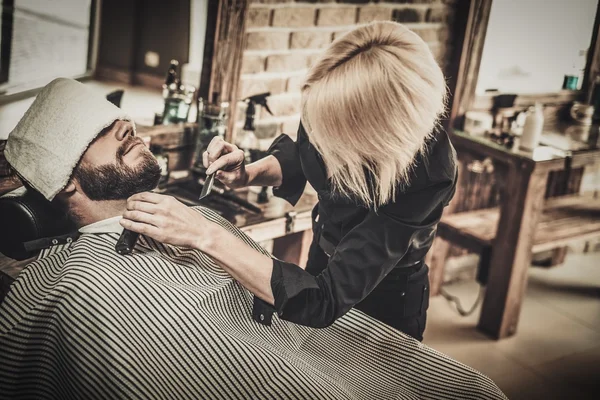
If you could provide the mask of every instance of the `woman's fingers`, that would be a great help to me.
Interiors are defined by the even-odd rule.
[[[161,241],[163,239],[160,233],[160,229],[152,225],[141,222],[138,222],[126,219],[122,219],[120,222],[121,226],[131,231],[139,233],[143,235],[151,237],[156,240]]]
[[[237,175],[235,172],[216,171],[216,178],[223,183],[228,184],[230,184],[236,179]]]
[[[123,212],[123,219],[129,220],[131,221],[140,222],[157,227],[161,226],[160,225],[160,217],[155,215],[140,211],[128,211]]]
[[[141,192],[129,197],[128,201],[134,201],[145,202],[149,203],[158,204],[164,201],[170,197],[171,196],[166,196],[161,194],[150,192]]]
[[[244,160],[244,155],[243,151],[238,149],[228,154],[222,156],[215,161],[211,163],[206,172],[207,175],[214,173],[215,171],[225,169],[225,167],[229,167],[233,166],[234,167],[243,164]]]
[[[151,203],[142,201],[131,200],[131,197],[127,202],[127,210],[132,211],[142,211],[151,214],[155,214],[159,208],[158,207],[155,203]]]
[[[194,246],[201,232],[204,232],[205,221],[200,213],[187,207],[175,199],[169,196],[163,196],[167,199],[157,204],[148,204],[154,208],[154,213],[145,212],[138,209],[125,211],[120,222],[124,228],[149,236],[163,243],[179,246],[190,247]]]
[[[202,153],[202,157],[203,165],[205,168],[208,168],[209,165],[208,152],[206,151]]]
[[[235,146],[225,141],[218,136],[213,138],[209,144],[206,151],[208,160],[208,166],[214,162],[218,159],[224,154],[230,153],[237,150],[237,146]]]

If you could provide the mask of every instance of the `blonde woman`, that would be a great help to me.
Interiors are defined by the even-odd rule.
[[[306,269],[260,254],[220,227],[207,221],[198,213],[189,212],[178,202],[166,201],[164,196],[141,194],[130,199],[123,223],[125,227],[154,237],[162,242],[198,248],[213,257],[237,280],[256,295],[253,317],[260,323],[269,324],[273,310],[283,319],[313,327],[326,327],[354,307],[420,340],[424,332],[428,302],[428,269],[424,262],[443,210],[453,196],[456,180],[455,154],[447,135],[436,128],[445,108],[446,86],[444,76],[424,41],[401,24],[380,22],[359,27],[334,42],[310,70],[303,88],[303,113],[296,143],[284,134],[271,146],[269,157],[244,166],[244,153],[235,146],[217,138],[212,141],[202,158],[208,174],[216,172],[216,177],[231,188],[249,185],[275,186],[274,193],[295,205],[308,182],[318,191],[319,201],[313,212],[314,237]]]

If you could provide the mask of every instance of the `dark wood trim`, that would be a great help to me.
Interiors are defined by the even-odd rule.
[[[457,3],[454,12],[454,20],[452,30],[453,49],[445,72],[448,80],[448,91],[449,95],[448,102],[448,109],[452,110],[457,86],[461,63],[461,57],[465,41],[465,36],[468,23],[471,0],[466,0]],[[443,126],[447,131],[451,125],[451,118],[443,120]]]
[[[599,41],[600,33],[600,1],[598,4],[595,20],[592,39],[587,56],[587,60],[584,78],[584,83],[582,87],[586,102],[590,103],[596,77],[600,75],[600,39]]]
[[[89,29],[88,46],[87,69],[93,73],[95,69],[97,64],[98,50],[99,46],[100,20],[100,6],[101,0],[92,0],[90,7],[90,22]]]
[[[132,84],[137,85],[148,87],[154,89],[161,89],[164,82],[164,77],[142,72],[135,72],[132,77]]]
[[[454,127],[462,125],[461,117],[471,106],[475,92],[485,37],[491,9],[492,0],[471,0],[462,48],[457,79],[456,88],[450,116],[450,126]]]
[[[12,35],[14,11],[14,0],[4,0],[0,14],[0,18],[2,18],[2,30],[0,34],[1,39],[0,44],[0,84],[8,82],[9,74],[10,57],[12,46]]]
[[[131,85],[133,81],[133,75],[130,70],[126,70],[122,69],[109,67],[105,66],[98,66],[94,73],[94,79],[107,81],[111,81],[126,84]]]
[[[227,0],[217,1],[209,0],[207,28],[204,53],[204,61],[199,91],[200,96],[212,103],[229,102],[229,120],[225,140],[231,142],[235,141],[235,119],[238,97],[238,88],[241,69],[242,57],[245,46],[245,29],[249,6],[249,0]],[[217,16],[213,20],[212,15]]]
[[[99,66],[95,71],[94,78],[98,80],[116,82],[129,85],[137,85],[155,89],[161,89],[164,82],[164,78],[165,77],[142,72],[133,72],[129,70],[122,69],[103,66]]]
[[[208,0],[207,19],[205,41],[203,55],[203,62],[201,75],[199,84],[198,95],[207,101],[212,101],[211,94],[211,86],[212,78],[214,73],[213,58],[217,42],[217,33],[219,28],[219,24],[221,11],[221,2],[218,0]]]

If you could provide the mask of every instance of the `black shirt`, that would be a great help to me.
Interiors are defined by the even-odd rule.
[[[285,134],[275,140],[269,151],[280,163],[283,175],[282,185],[274,190],[275,195],[295,204],[301,196],[308,180],[318,194],[319,202],[313,211],[314,245],[318,245],[327,255],[328,262],[317,265],[307,265],[306,269],[274,258],[271,285],[275,301],[274,308],[256,297],[253,315],[256,321],[268,325],[273,310],[277,311],[281,318],[296,323],[313,327],[324,327],[328,326],[362,300],[385,279],[392,270],[412,267],[422,263],[431,244],[444,207],[450,202],[455,190],[457,173],[455,152],[446,133],[440,131],[427,144],[426,152],[417,155],[407,188],[398,188],[395,200],[375,210],[333,193],[320,155],[310,143],[304,128],[300,124],[297,143]]]

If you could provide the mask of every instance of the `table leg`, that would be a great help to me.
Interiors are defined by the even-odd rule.
[[[305,268],[308,257],[308,253],[313,235],[312,230],[305,230],[307,231],[298,232],[274,239],[273,254],[278,259],[298,265],[303,268]]]
[[[482,331],[499,339],[513,335],[516,331],[522,302],[527,283],[527,271],[531,263],[533,239],[536,226],[543,207],[545,190],[548,178],[548,171],[541,169],[531,169],[527,164],[510,166],[506,177],[505,192],[503,196],[499,222],[492,252],[488,282],[478,327]]]
[[[440,237],[435,237],[432,247],[428,253],[425,260],[430,269],[429,272],[430,292],[430,296],[435,296],[439,295],[443,280],[445,266],[450,248],[450,243]]]

